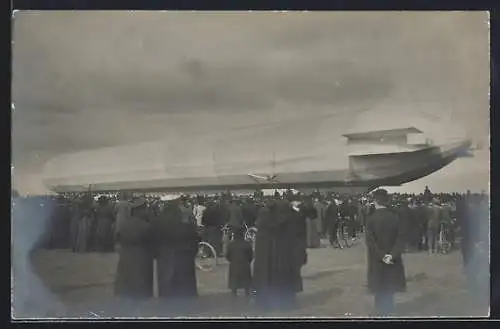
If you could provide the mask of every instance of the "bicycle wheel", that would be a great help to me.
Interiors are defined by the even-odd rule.
[[[347,225],[343,225],[343,239],[345,246],[346,247],[348,248],[352,246],[352,242],[350,233],[349,226]]]
[[[337,243],[339,248],[342,249],[346,247],[347,247],[346,244],[344,232],[344,226],[343,224],[339,224],[339,226],[337,230]]]
[[[451,244],[448,242],[444,242],[442,246],[442,252],[443,254],[447,254],[450,253],[451,249]]]
[[[216,252],[213,246],[206,242],[198,242],[198,251],[196,256],[195,263],[198,269],[205,272],[210,272],[216,267],[217,263],[217,257]]]
[[[451,250],[451,244],[448,239],[448,234],[447,230],[446,230],[442,232],[441,247],[441,252],[444,254],[448,254]]]
[[[255,243],[256,236],[256,232],[257,232],[256,228],[250,227],[252,228],[248,228],[245,233],[245,240],[249,241],[253,243]]]

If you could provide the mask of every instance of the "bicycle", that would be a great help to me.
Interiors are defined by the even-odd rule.
[[[246,223],[243,223],[243,227],[242,227],[245,231],[244,235],[244,239],[250,242],[254,243],[256,238],[257,228],[253,227],[249,227]],[[223,241],[229,241],[233,240],[234,236],[229,226],[225,225],[222,229],[221,228],[222,232]]]
[[[337,242],[340,248],[341,249],[345,248],[349,248],[353,245],[352,244],[349,227],[348,218],[344,217],[344,219],[339,221],[337,231]]]
[[[440,226],[439,235],[437,245],[437,251],[440,253],[444,254],[448,254],[451,250],[451,244],[449,240],[449,227],[445,223],[441,223]]]
[[[256,239],[257,229],[256,227],[249,227],[245,222],[244,224],[245,234],[244,239],[252,243],[253,247]]]
[[[195,259],[195,264],[198,269],[205,272],[211,272],[218,264],[217,254],[214,247],[209,243],[205,241],[199,241],[198,246],[197,253]],[[199,234],[203,229],[204,228],[199,228]]]

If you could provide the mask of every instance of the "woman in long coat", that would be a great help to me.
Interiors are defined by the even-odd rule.
[[[146,200],[140,199],[132,205],[131,216],[127,217],[123,222],[118,233],[120,248],[115,284],[115,295],[122,297],[134,299],[143,299],[153,297],[153,257],[151,241],[151,230],[148,212],[146,208]]]
[[[253,277],[253,287],[256,291],[257,295],[257,303],[263,308],[268,308],[270,301],[270,297],[272,294],[272,289],[273,279],[271,271],[271,266],[273,259],[273,234],[272,229],[274,218],[275,203],[272,202],[260,209],[256,223],[257,232],[256,234]]]
[[[222,238],[223,238],[221,229],[223,225],[222,221],[222,217],[219,211],[219,207],[213,202],[208,202],[207,207],[203,213],[202,220],[202,224],[204,227],[204,238],[207,242],[213,246],[216,252],[218,257],[222,257],[223,253]]]
[[[95,212],[97,229],[96,228],[97,240],[97,250],[103,252],[109,252],[113,251],[114,245],[114,238],[113,225],[115,218],[112,207],[109,203],[108,199],[104,197],[101,197]]]
[[[228,281],[228,287],[235,297],[238,289],[244,289],[247,296],[250,294],[250,289],[252,284],[251,263],[253,260],[253,253],[252,244],[244,239],[244,229],[241,228],[234,232],[234,238],[228,245],[227,252],[225,256],[229,262]]]
[[[275,246],[277,250],[278,260],[277,272],[278,284],[278,290],[284,307],[293,307],[295,304],[295,295],[303,290],[303,285],[301,275],[301,267],[307,263],[306,228],[306,218],[299,211],[295,211],[287,201],[278,201],[276,207],[278,222],[275,238]]]
[[[75,251],[79,253],[83,253],[88,251],[89,249],[90,233],[92,216],[91,218],[91,210],[84,203],[79,211],[77,232],[76,245]]]
[[[406,240],[404,219],[400,218],[397,213],[385,206],[388,202],[387,192],[383,189],[382,192],[377,192],[373,195],[380,200],[375,204],[376,210],[367,218],[366,227],[367,258],[368,264],[367,272],[368,286],[369,291],[375,296],[375,306],[376,310],[379,315],[386,315],[394,312],[394,294],[398,292],[402,292],[406,291],[406,282],[404,266],[402,256],[405,246]],[[388,255],[390,255],[391,260],[386,263],[382,260]]]
[[[195,260],[198,243],[200,239],[197,233],[194,217],[190,218],[183,217],[181,210],[176,202],[171,202],[163,208],[161,214],[154,219],[153,227],[154,235],[155,251],[157,259],[157,271],[159,294],[159,298],[186,298],[198,296],[196,277]]]
[[[302,280],[300,274],[300,268],[306,263],[305,223],[300,214],[293,211],[288,202],[280,200],[276,202],[272,201],[267,207],[262,208],[256,223],[257,231],[255,250],[254,273],[254,285],[257,295],[257,300],[260,306],[266,308],[275,306],[282,307],[292,307],[295,302],[295,295],[302,290]]]
[[[305,217],[306,222],[307,240],[307,248],[319,248],[321,245],[320,234],[319,236],[317,221],[319,220],[317,211],[309,201],[304,204],[300,206],[300,211],[303,217]]]
[[[72,207],[71,215],[70,230],[70,242],[71,250],[76,253],[77,249],[78,233],[78,229],[80,218],[80,208],[79,204],[75,202]]]

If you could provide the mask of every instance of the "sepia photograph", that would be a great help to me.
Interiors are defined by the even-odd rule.
[[[489,317],[490,307],[490,19],[487,11],[65,11],[16,11],[12,17],[11,298],[12,320],[42,319],[240,319],[290,318],[353,319]]]

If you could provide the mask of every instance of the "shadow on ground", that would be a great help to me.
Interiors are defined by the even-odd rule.
[[[347,271],[346,269],[341,269],[337,270],[331,270],[323,271],[316,273],[308,275],[304,275],[303,278],[305,280],[317,280],[328,277],[333,276],[340,273]]]
[[[420,282],[428,279],[428,275],[427,274],[423,272],[420,272],[409,276],[407,276],[406,280],[408,283],[411,282]]]
[[[415,298],[410,301],[400,303],[396,304],[397,314],[401,316],[411,316],[417,311],[427,310],[430,306],[435,305],[438,298],[439,298],[439,294],[434,292],[424,294]]]
[[[299,297],[299,303],[305,308],[310,308],[319,305],[324,305],[328,301],[333,298],[340,296],[345,291],[342,289],[337,287],[326,290],[322,290],[314,293],[310,293],[304,294]]]

